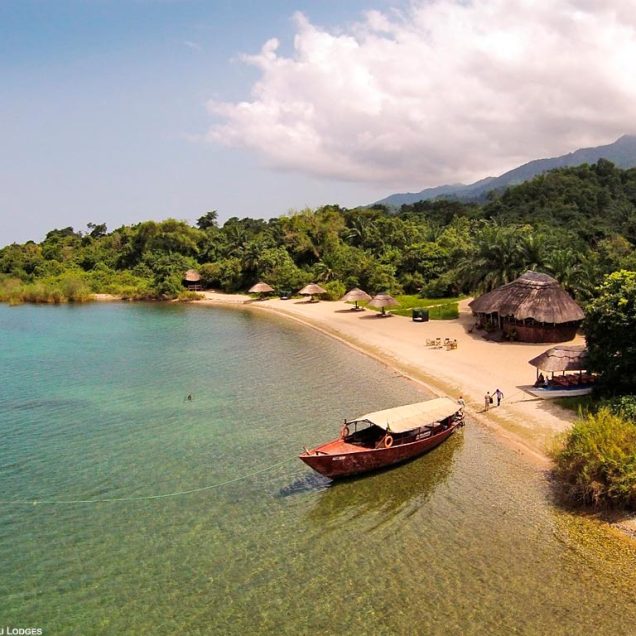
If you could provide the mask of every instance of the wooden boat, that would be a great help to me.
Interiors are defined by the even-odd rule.
[[[446,440],[464,421],[462,407],[446,397],[366,414],[349,421],[345,420],[338,438],[311,449],[305,449],[299,458],[317,472],[332,479],[352,476],[388,467],[414,458],[431,450]]]

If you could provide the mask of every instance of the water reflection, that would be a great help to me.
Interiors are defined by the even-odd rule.
[[[391,469],[349,480],[332,482],[317,496],[315,505],[307,512],[308,524],[328,529],[340,527],[345,523],[353,520],[367,525],[367,529],[376,528],[386,523],[397,523],[421,508],[429,499],[438,487],[446,481],[451,474],[455,456],[463,446],[463,432],[459,431],[443,444],[426,455]]]

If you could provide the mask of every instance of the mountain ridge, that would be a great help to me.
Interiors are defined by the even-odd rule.
[[[417,193],[398,193],[390,195],[374,203],[395,207],[420,201],[448,198],[464,201],[484,201],[487,193],[493,190],[502,190],[510,186],[519,184],[547,171],[557,168],[576,166],[585,163],[595,163],[601,158],[609,160],[621,168],[636,167],[636,134],[625,134],[612,143],[599,146],[579,149],[557,157],[537,159],[528,162],[510,170],[497,177],[487,177],[471,184],[453,184],[427,188]]]

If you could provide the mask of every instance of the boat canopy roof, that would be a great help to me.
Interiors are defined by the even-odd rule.
[[[396,433],[402,433],[429,424],[440,421],[456,413],[460,408],[457,403],[448,398],[444,397],[375,412],[355,418],[351,422],[367,421],[385,430]]]

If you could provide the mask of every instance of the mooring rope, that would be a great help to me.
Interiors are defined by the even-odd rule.
[[[57,505],[90,504],[139,501],[160,499],[181,496],[211,490],[233,483],[267,472],[291,462],[293,458],[289,458],[283,461],[229,480],[206,486],[183,491],[155,495],[94,499],[61,500],[57,499],[41,500],[36,499],[32,500],[0,500],[0,505]]]

